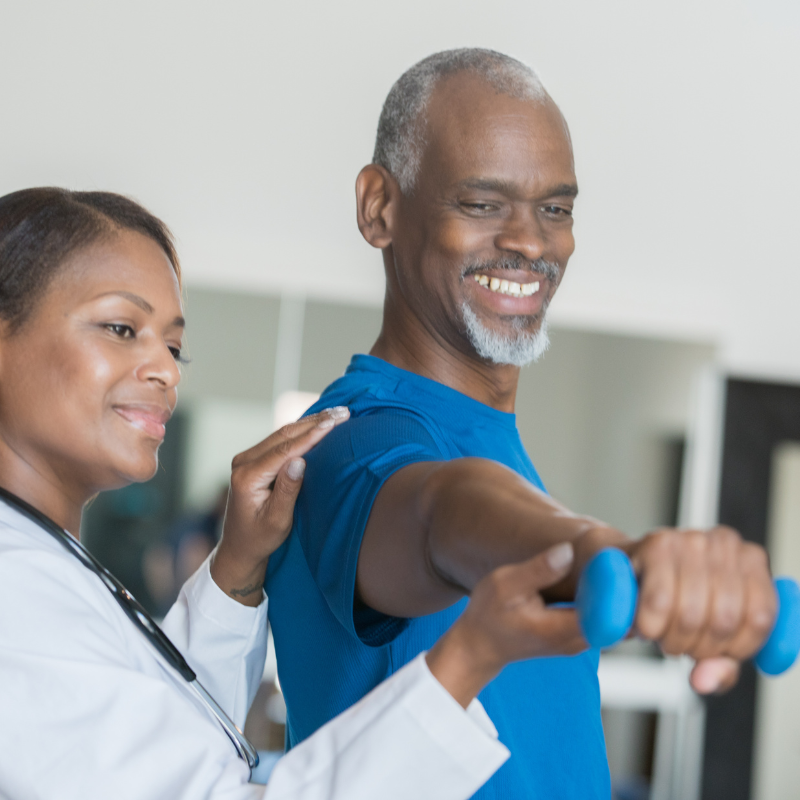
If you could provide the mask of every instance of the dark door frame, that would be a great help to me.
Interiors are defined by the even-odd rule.
[[[800,386],[732,379],[727,380],[718,515],[719,521],[740,531],[744,539],[766,545],[773,453],[776,446],[787,441],[800,441]],[[756,690],[756,674],[752,664],[744,664],[739,683],[729,694],[707,700],[707,709],[702,794],[702,800],[749,800],[751,788]]]

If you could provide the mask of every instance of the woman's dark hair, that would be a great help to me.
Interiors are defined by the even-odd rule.
[[[109,192],[76,192],[58,188],[47,187],[22,190],[0,197],[0,318],[6,322],[10,333],[16,332],[26,320],[65,260],[77,251],[109,237],[121,230],[135,231],[148,237],[161,247],[171,263],[180,283],[180,266],[171,233],[165,224],[131,199]]]

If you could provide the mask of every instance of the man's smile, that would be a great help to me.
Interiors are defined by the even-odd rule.
[[[534,317],[539,315],[546,306],[553,292],[553,283],[545,275],[525,269],[506,269],[484,269],[470,273],[465,278],[465,289],[468,295],[488,311],[503,316],[517,316]]]
[[[486,275],[477,273],[472,276],[480,285],[487,288],[491,291],[518,297],[526,297],[534,294],[540,289],[540,282],[536,281],[525,283],[520,283]]]

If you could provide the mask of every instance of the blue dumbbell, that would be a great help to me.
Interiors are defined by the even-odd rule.
[[[580,578],[576,595],[576,606],[582,630],[588,643],[595,648],[609,647],[624,638],[633,624],[638,594],[638,585],[631,563],[626,554],[615,548],[606,548],[595,555],[586,566]],[[755,663],[762,672],[769,675],[777,675],[791,668],[800,652],[800,588],[794,579],[784,577],[774,580],[779,603],[777,619],[768,640],[755,658]]]

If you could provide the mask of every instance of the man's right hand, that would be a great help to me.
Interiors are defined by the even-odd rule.
[[[522,563],[506,565],[493,570],[474,587],[469,604],[461,616],[428,653],[427,662],[432,673],[464,708],[508,663],[535,657],[577,654],[587,648],[574,609],[546,606],[540,592],[563,579],[571,569],[574,557],[572,544],[562,543]]]
[[[693,688],[701,694],[728,690],[737,681],[740,662],[753,656],[765,642],[775,622],[777,602],[766,551],[758,545],[743,540],[739,533],[725,526],[717,526],[707,530],[665,529],[654,532],[624,547],[630,556],[640,584],[639,605],[636,616],[636,630],[641,636],[658,642],[664,653],[677,655],[687,654],[697,661],[690,680]]]

